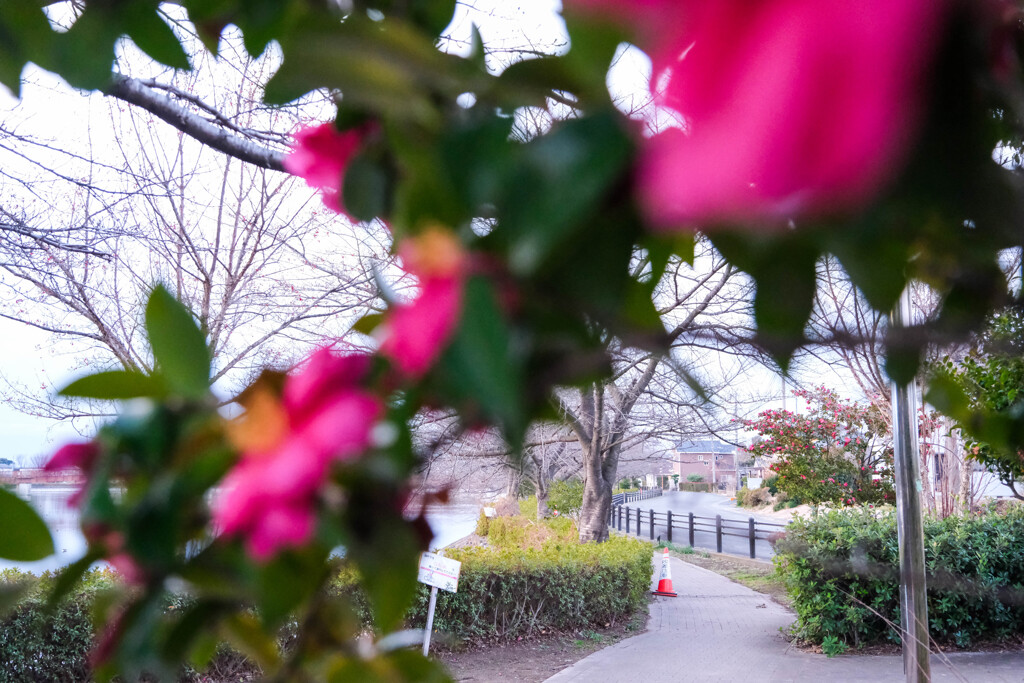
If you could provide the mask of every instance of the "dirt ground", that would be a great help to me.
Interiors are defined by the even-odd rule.
[[[463,682],[486,683],[504,681],[539,683],[577,661],[598,650],[643,632],[646,627],[647,614],[643,612],[628,623],[570,634],[548,634],[509,643],[476,644],[459,651],[440,651],[436,655],[449,669],[456,681]]]

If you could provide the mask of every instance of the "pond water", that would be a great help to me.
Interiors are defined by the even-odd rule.
[[[86,543],[79,527],[77,510],[68,506],[68,500],[75,491],[75,487],[47,487],[35,486],[26,498],[40,514],[49,527],[54,538],[55,554],[36,562],[16,562],[0,559],[0,570],[14,568],[35,573],[58,569],[82,557],[86,549]],[[435,535],[431,545],[431,550],[441,548],[473,532],[481,507],[474,503],[454,503],[447,505],[432,505],[427,508],[427,518]]]

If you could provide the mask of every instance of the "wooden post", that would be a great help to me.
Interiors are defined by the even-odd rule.
[[[892,396],[894,456],[900,572],[901,628],[904,670],[907,683],[922,683],[930,681],[929,640],[922,512],[919,496],[922,486],[920,481],[916,383],[912,380],[906,385],[892,384]],[[911,319],[911,294],[909,285],[903,292],[891,315],[891,330],[904,329]]]
[[[670,544],[672,541],[672,528],[673,522],[672,515],[672,511],[668,509],[667,514],[667,540]]]
[[[689,535],[689,544],[691,548],[694,547],[694,538],[695,534],[694,523],[694,515],[691,511],[688,515]]]
[[[721,515],[716,515],[716,545],[718,553],[722,553],[722,543],[723,539],[722,534],[722,519]]]
[[[753,517],[750,517],[748,522],[749,550],[750,558],[755,559],[756,552],[755,545],[756,538],[755,521]]]

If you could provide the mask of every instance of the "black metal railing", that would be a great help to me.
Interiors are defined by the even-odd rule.
[[[770,535],[779,533],[787,525],[759,521],[752,517],[745,520],[723,518],[720,514],[713,517],[704,517],[688,513],[658,512],[631,507],[620,503],[612,505],[608,525],[627,534],[634,533],[641,538],[644,530],[648,531],[649,540],[655,540],[655,528],[664,528],[669,543],[673,543],[673,531],[686,532],[689,546],[694,547],[697,533],[714,534],[716,552],[723,553],[723,537],[728,536],[746,538],[749,542],[749,556],[756,559],[756,541],[771,541]]]
[[[612,497],[612,506],[620,505],[661,496],[663,495],[663,490],[658,487],[653,487],[634,492],[614,494]]]

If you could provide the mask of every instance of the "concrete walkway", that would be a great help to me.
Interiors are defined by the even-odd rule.
[[[841,656],[830,659],[822,655],[804,653],[790,646],[780,632],[795,620],[794,614],[766,597],[711,571],[671,558],[672,579],[679,598],[656,597],[651,604],[647,631],[590,655],[548,679],[546,683],[645,683],[689,681],[757,681],[905,682],[900,656]],[[950,654],[944,664],[940,655],[932,655],[932,681],[1024,682],[1024,652],[1003,653]],[[660,553],[655,553],[655,562],[660,570]]]

